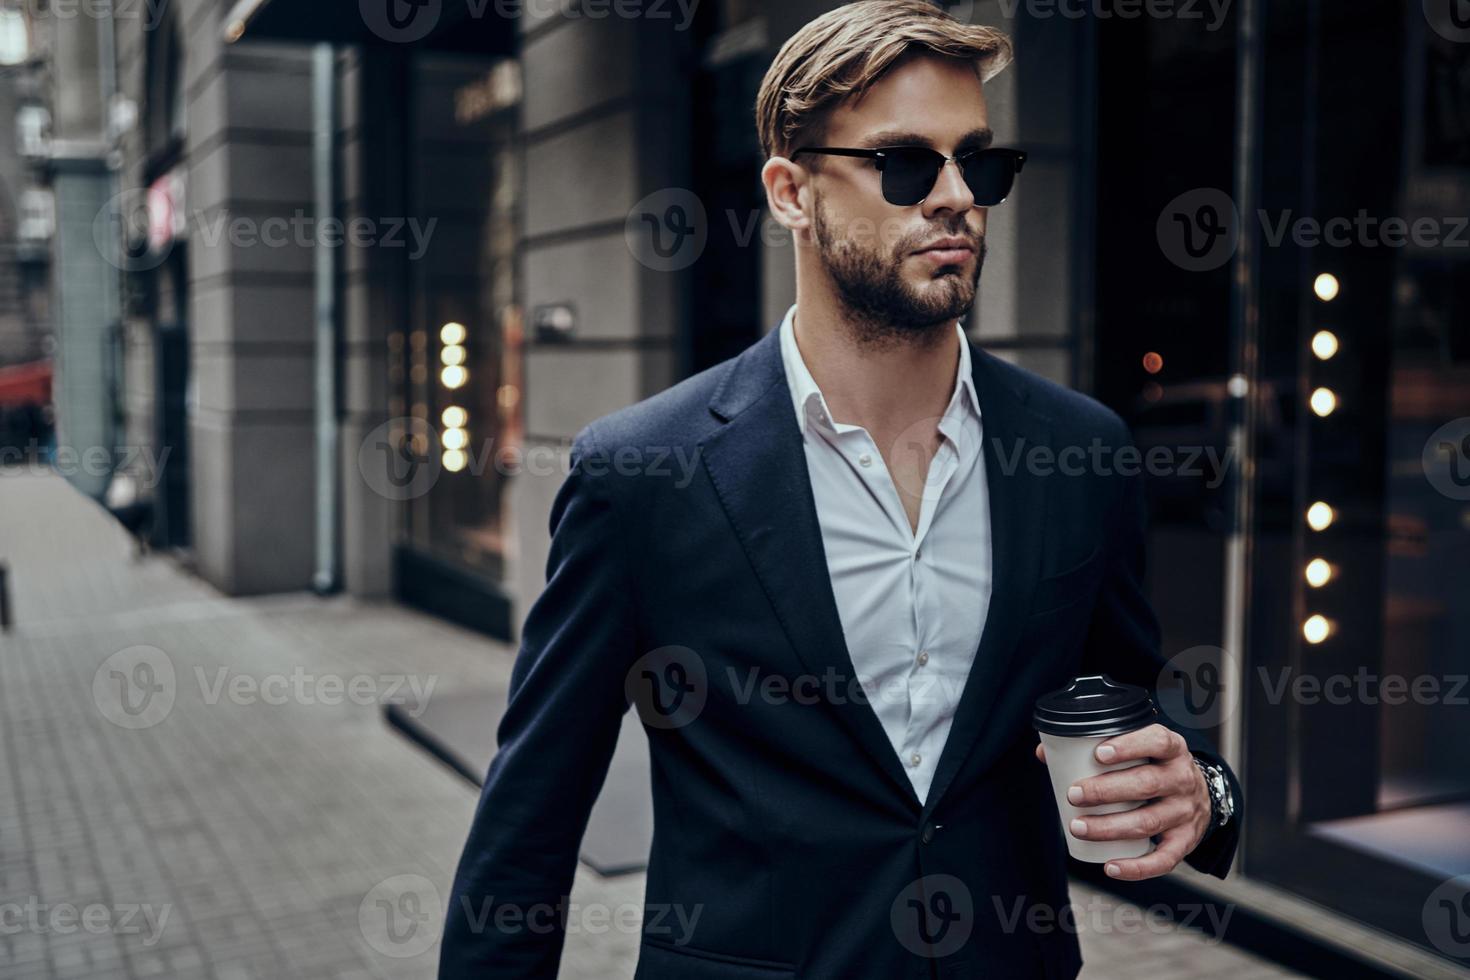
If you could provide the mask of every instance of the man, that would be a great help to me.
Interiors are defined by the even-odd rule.
[[[1217,787],[1241,794],[1233,776],[1203,742],[1158,724],[1107,740],[1102,762],[1148,761],[1080,782],[1076,803],[1149,800],[1141,807],[1062,829],[1030,715],[1035,699],[1080,674],[1101,673],[1152,688],[1163,665],[1155,619],[1141,591],[1143,542],[1141,487],[1112,467],[1028,467],[1029,450],[1114,452],[1130,444],[1123,422],[1094,401],[1029,374],[971,346],[957,321],[972,309],[984,254],[987,209],[1003,200],[1025,156],[992,146],[983,83],[1011,57],[1003,34],[959,23],[923,0],[861,0],[815,19],[783,46],[764,80],[757,106],[769,209],[796,240],[797,301],[779,327],[736,357],[585,427],[573,442],[573,465],[553,504],[547,586],[527,615],[499,744],[455,881],[441,955],[442,977],[555,977],[578,846],[629,701],[636,702],[650,742],[655,823],[637,980],[1074,977],[1082,962],[1067,914],[1066,832],[1092,840],[1156,838],[1153,854],[1107,864],[1121,880],[1162,875],[1183,860],[1223,878],[1233,858],[1237,828]],[[676,479],[669,458],[698,459],[690,479]],[[1220,768],[1214,799],[1195,757]]]

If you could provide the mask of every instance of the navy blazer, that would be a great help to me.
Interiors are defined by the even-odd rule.
[[[571,468],[552,504],[546,588],[528,611],[493,760],[454,882],[441,949],[440,977],[555,978],[564,939],[563,914],[589,812],[602,785],[625,710],[636,703],[649,740],[654,818],[637,980],[721,980],[1075,977],[1082,960],[1067,914],[1066,844],[1045,768],[1034,756],[1033,702],[1077,674],[1102,673],[1152,689],[1164,664],[1154,615],[1141,589],[1145,547],[1142,481],[1111,466],[1047,467],[1044,452],[1131,446],[1125,423],[1101,404],[971,347],[973,376],[981,405],[993,535],[993,593],[984,632],[926,802],[921,803],[854,675],[831,587],[800,435],[774,329],[741,354],[590,424],[574,437]],[[1240,814],[1187,858],[1199,870],[1224,877],[1235,852]],[[1196,731],[1182,728],[1197,754],[1222,762]]]

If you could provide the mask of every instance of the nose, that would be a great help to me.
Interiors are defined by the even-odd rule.
[[[959,163],[952,159],[944,161],[933,188],[923,202],[924,213],[929,214],[944,210],[960,212],[966,211],[974,206],[974,197],[964,179]]]

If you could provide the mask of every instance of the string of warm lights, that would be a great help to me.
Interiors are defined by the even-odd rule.
[[[1337,577],[1337,568],[1324,557],[1316,556],[1308,560],[1304,569],[1304,578],[1311,589],[1322,589]],[[1315,645],[1325,642],[1335,631],[1336,623],[1320,613],[1311,613],[1302,622],[1302,635],[1308,643]],[[1326,501],[1316,500],[1305,511],[1306,522],[1311,531],[1318,533],[1327,531],[1336,521],[1337,513],[1334,507]],[[1308,398],[1308,406],[1318,418],[1327,418],[1339,407],[1338,395],[1331,387],[1319,386],[1313,389]],[[1318,361],[1325,362],[1337,355],[1340,346],[1338,336],[1329,329],[1320,329],[1310,339],[1310,349]],[[1340,293],[1340,283],[1334,275],[1324,272],[1316,276],[1313,285],[1314,294],[1322,303],[1331,303]]]
[[[441,327],[439,335],[442,346],[440,354],[441,364],[440,381],[444,388],[453,391],[463,387],[468,380],[467,353],[464,343],[467,337],[467,330],[463,324],[451,321]],[[460,472],[468,463],[467,449],[469,442],[467,427],[469,419],[468,411],[461,406],[451,404],[442,411],[440,418],[443,428],[440,438],[442,448],[441,463],[447,472]]]

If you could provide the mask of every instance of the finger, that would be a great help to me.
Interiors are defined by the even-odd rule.
[[[1158,723],[1113,737],[1100,744],[1095,751],[1095,757],[1105,764],[1150,758],[1167,759],[1188,752],[1188,746],[1182,735]]]
[[[1112,814],[1088,815],[1074,819],[1069,823],[1069,830],[1075,838],[1094,841],[1143,839],[1162,834],[1177,826],[1188,823],[1193,818],[1193,810],[1188,801],[1178,797],[1169,797],[1131,810]]]
[[[1176,828],[1166,833],[1156,849],[1150,854],[1137,858],[1111,860],[1106,863],[1105,871],[1109,876],[1123,880],[1139,880],[1163,875],[1173,870],[1183,859],[1188,842],[1184,840],[1188,832]]]
[[[1121,770],[1111,771],[1077,781],[1068,788],[1067,797],[1069,802],[1078,807],[1094,806],[1106,803],[1143,801],[1172,794],[1174,784],[1174,776],[1165,765],[1154,763],[1146,763]]]
[[[1035,748],[1035,754],[1038,760],[1045,763],[1046,759],[1044,745],[1039,741]]]

